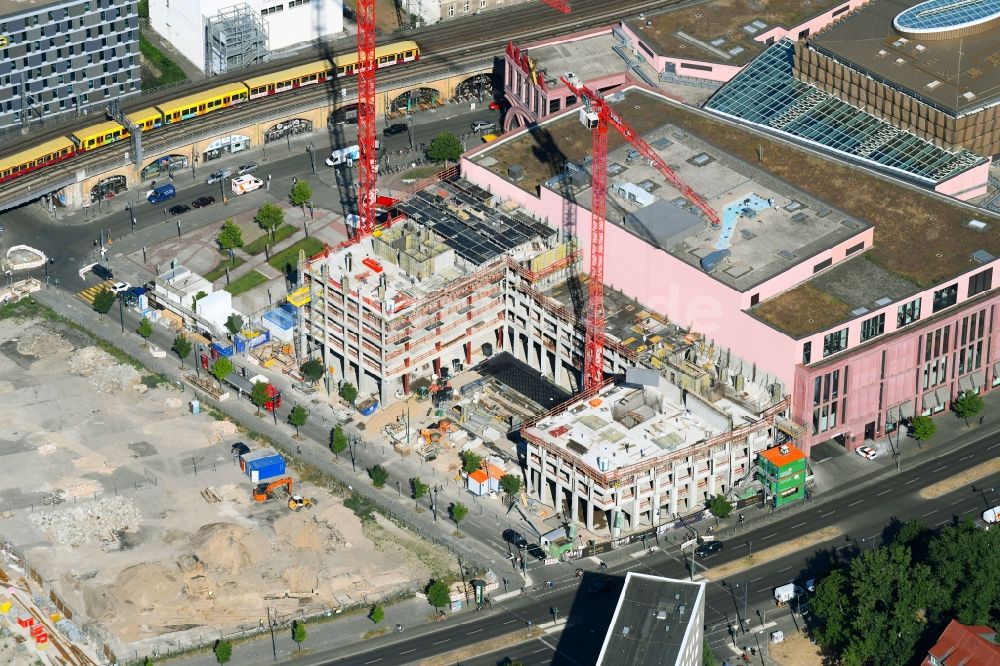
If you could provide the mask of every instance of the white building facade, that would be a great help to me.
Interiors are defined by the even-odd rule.
[[[244,7],[255,14],[267,33],[267,47],[272,52],[317,39],[338,36],[344,31],[343,5],[341,0],[247,0],[241,3],[230,0],[152,0],[149,6],[150,22],[154,30],[202,71],[212,71],[206,43],[209,38],[208,22],[222,13],[229,14]]]

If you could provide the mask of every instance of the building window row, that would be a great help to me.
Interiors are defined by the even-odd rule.
[[[885,313],[880,314],[863,321],[861,327],[861,341],[865,341],[883,334],[884,333]]]
[[[848,345],[848,328],[843,329],[830,333],[824,336],[824,340],[823,357],[826,357],[846,349]]]
[[[987,291],[991,289],[992,275],[992,267],[974,275],[969,278],[968,297]]]
[[[916,299],[905,304],[899,306],[897,310],[897,329],[917,321],[920,319],[921,303],[921,299]]]
[[[953,305],[957,302],[958,287],[957,283],[938,290],[934,292],[933,299],[933,306],[932,311],[936,313],[944,309]]]

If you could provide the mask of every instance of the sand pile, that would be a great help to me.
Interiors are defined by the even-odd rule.
[[[315,593],[319,582],[317,574],[314,569],[304,566],[295,566],[285,569],[282,577],[288,588],[288,592],[297,593]]]
[[[47,512],[37,512],[30,514],[29,519],[37,528],[44,532],[57,542],[64,544],[80,544],[96,538],[111,539],[120,531],[137,529],[141,521],[139,511],[130,498],[118,496],[105,498],[69,508]]]
[[[301,512],[291,513],[280,518],[273,524],[277,537],[297,550],[320,551],[324,549],[324,540],[326,540],[326,530],[312,516]]]
[[[267,539],[262,535],[249,528],[227,523],[215,523],[203,527],[193,536],[191,541],[195,555],[208,571],[222,571],[233,573],[254,566],[268,558],[271,553],[271,547]]]
[[[237,428],[235,424],[229,421],[213,421],[210,426],[210,432],[208,439],[210,444],[217,444],[222,442],[227,438],[231,437],[237,433]]]
[[[71,356],[69,363],[70,371],[74,374],[90,378],[91,384],[100,391],[104,393],[117,393],[128,389],[138,384],[141,378],[140,373],[133,367],[119,363],[109,354],[94,346],[89,346],[79,350]]]
[[[132,614],[138,611],[148,611],[155,610],[159,607],[170,607],[172,603],[182,601],[183,582],[163,565],[155,563],[143,563],[125,569],[119,573],[111,585],[90,586],[85,596],[87,611],[90,616],[107,618],[111,616],[130,617],[135,620]]]
[[[42,325],[36,324],[28,329],[19,337],[16,348],[17,352],[23,355],[32,356],[39,358],[47,357],[58,353],[71,351],[74,347],[71,343],[59,334],[48,329]]]

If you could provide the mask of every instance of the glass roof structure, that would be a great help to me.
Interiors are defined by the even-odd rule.
[[[1000,21],[1000,0],[927,0],[908,9],[897,15],[893,22],[893,26],[904,35],[924,36],[931,37],[935,33],[940,33],[937,37],[959,36],[958,32],[980,32],[974,28],[988,29],[990,23]]]
[[[825,151],[835,153],[868,166],[927,184],[935,185],[987,160],[983,157],[967,151],[949,152],[795,78],[793,74],[794,45],[789,39],[783,39],[768,48],[716,93],[704,106],[706,110],[757,126],[772,133],[776,132]]]

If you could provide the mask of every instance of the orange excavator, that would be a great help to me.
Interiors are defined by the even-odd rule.
[[[253,491],[253,499],[258,502],[262,503],[268,501],[273,498],[276,490],[281,487],[284,486],[288,495],[292,497],[293,491],[293,481],[291,477],[284,477],[269,483],[262,483],[257,485]]]

